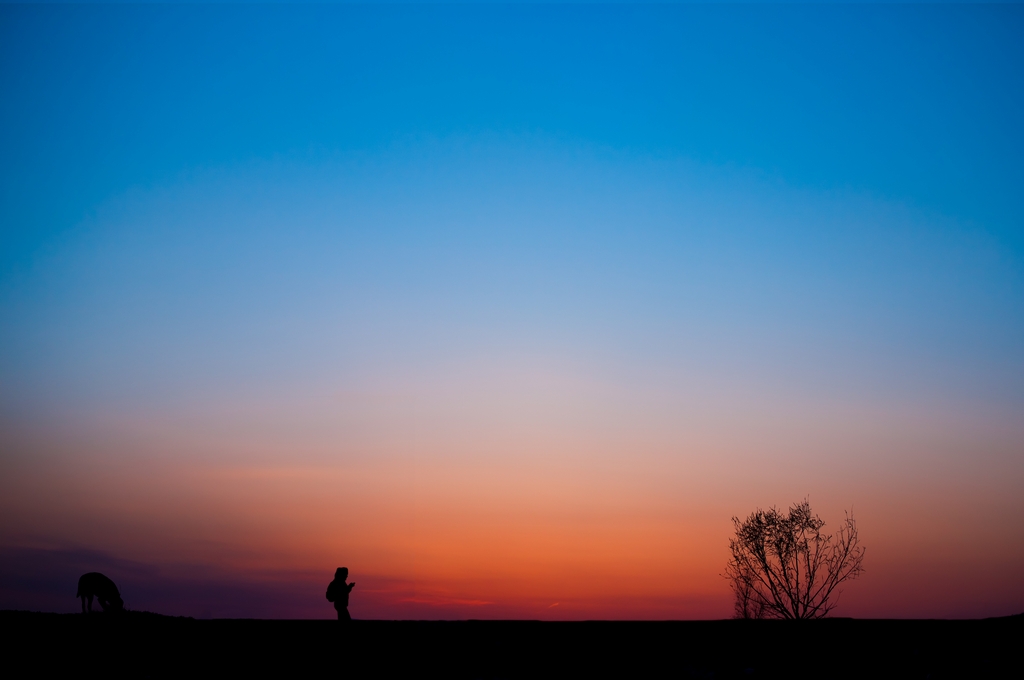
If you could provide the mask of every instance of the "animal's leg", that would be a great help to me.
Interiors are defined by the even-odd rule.
[[[86,612],[86,597],[87,596],[83,595],[79,597],[81,598],[82,609],[82,613],[85,614]]]
[[[89,594],[88,597],[88,612],[90,613],[92,612],[93,598],[94,598],[93,594]]]

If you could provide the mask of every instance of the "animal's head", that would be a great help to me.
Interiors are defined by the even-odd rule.
[[[114,596],[110,602],[110,612],[124,612],[124,603],[122,598],[118,596]]]

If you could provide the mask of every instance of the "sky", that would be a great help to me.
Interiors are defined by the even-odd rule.
[[[1024,8],[1019,5],[666,4],[662,5],[2,5],[0,22],[0,607],[75,612],[74,581],[86,570],[113,576],[129,608],[200,617],[332,618],[323,593],[337,566],[350,567],[354,618],[711,619],[732,616],[732,597],[724,574],[733,517],[808,500],[833,531],[851,511],[867,551],[863,576],[847,585],[835,615],[865,617],[981,617],[1024,612],[1024,87]]]

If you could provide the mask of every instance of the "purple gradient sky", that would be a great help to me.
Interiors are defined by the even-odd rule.
[[[0,12],[2,211],[0,291],[0,606],[73,612],[76,573],[99,569],[116,578],[130,607],[197,616],[329,617],[322,591],[339,564],[353,570],[353,615],[366,618],[717,618],[732,613],[724,569],[732,516],[808,498],[831,527],[852,507],[868,550],[865,576],[848,588],[837,614],[855,616],[988,616],[1024,611],[1024,242],[1022,9],[1018,6],[587,6],[436,7],[2,6]]]

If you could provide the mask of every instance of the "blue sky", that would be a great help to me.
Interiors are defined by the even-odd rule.
[[[188,6],[3,6],[3,216],[2,281],[23,308],[33,308],[33,272],[78,238],[104,238],[95,216],[129,194],[173,189],[216,177],[235,187],[261,175],[268,186],[295,185],[316,174],[322,203],[329,183],[363,164],[384,176],[365,185],[425,197],[433,162],[449,176],[426,203],[485,202],[484,195],[530,193],[566,181],[566,193],[541,198],[552,210],[580,211],[607,180],[622,186],[619,221],[590,252],[595,267],[622,248],[686,249],[689,233],[664,223],[629,225],[630,194],[646,172],[664,204],[672,182],[703,186],[710,201],[794,206],[834,199],[844,212],[907,209],[910,222],[886,227],[864,224],[837,229],[790,217],[786,226],[749,225],[709,246],[715,251],[745,250],[751,276],[774,279],[782,268],[804,277],[789,282],[794,301],[815,295],[826,275],[861,296],[859,318],[891,307],[922,321],[915,342],[947,311],[937,299],[946,285],[957,311],[948,325],[969,326],[1012,354],[1019,346],[1022,198],[1024,57],[1019,39],[1024,14],[1017,6],[320,6]],[[501,239],[515,233],[520,255],[548,249],[550,270],[579,243],[553,243],[505,219],[505,227],[446,234],[449,257],[495,258],[514,268],[517,253],[500,253]],[[243,264],[227,241],[205,268],[216,297],[218,271]],[[407,222],[397,241],[441,246],[435,226]],[[274,253],[273,226],[247,245],[251,258]],[[457,186],[459,173],[492,178],[479,198]],[[721,293],[757,285],[737,269]],[[597,275],[574,303],[605,295]],[[186,253],[191,235],[167,226],[178,250]],[[971,272],[939,271],[952,256]],[[539,288],[516,304],[543,306]],[[996,303],[985,321],[968,309]],[[876,250],[843,250],[859,237]],[[229,227],[204,231],[210,247]],[[647,247],[624,237],[630,231],[647,234]],[[149,229],[125,226],[144,244]],[[301,238],[292,265],[303,270]],[[161,246],[154,229],[149,254]],[[405,166],[422,168],[419,181]],[[978,286],[974,300],[964,279]]]
[[[99,201],[132,187],[164,182],[192,169],[283,156],[305,157],[351,150],[370,152],[399,140],[492,132],[536,133],[638,152],[755,169],[793,185],[829,189],[849,187],[979,223],[1015,245],[1022,212],[1019,204],[1022,94],[1021,9],[1015,6],[515,6],[511,7],[281,6],[189,6],[5,6],[3,26],[3,172],[6,260],[24,261],[46,237],[78,221]]]
[[[245,571],[228,553],[299,571],[334,562],[333,548],[290,542],[330,512],[356,513],[375,534],[338,541],[377,578],[418,582],[461,601],[509,599],[503,616],[540,615],[506,590],[462,592],[429,547],[447,544],[470,582],[499,582],[502,562],[480,563],[461,517],[540,518],[493,549],[531,535],[519,569],[554,599],[565,586],[548,545],[604,556],[585,534],[609,515],[622,518],[607,535],[660,537],[636,548],[648,566],[597,558],[585,569],[661,574],[635,602],[699,602],[670,610],[610,603],[585,592],[565,616],[725,616],[719,559],[731,514],[810,497],[835,514],[855,503],[873,535],[876,580],[850,602],[857,615],[959,615],[1019,611],[1024,595],[1015,576],[1024,563],[1023,509],[1024,276],[1024,9],[1016,5],[602,5],[0,5],[0,416],[6,496],[0,543],[167,565],[156,538],[198,564]],[[292,466],[305,461],[346,489],[352,468],[365,477],[350,492],[311,506],[320,488]],[[917,584],[905,542],[912,533],[933,566],[931,579]],[[580,522],[563,540],[538,539],[564,510]],[[221,484],[212,464],[250,466]],[[72,494],[64,485],[64,468],[91,482]],[[663,530],[698,559],[666,553]],[[380,595],[373,611],[396,616],[395,603]],[[254,478],[277,480],[251,500]],[[481,484],[496,489],[487,505],[474,494]],[[104,479],[117,477],[123,490],[100,493]],[[427,532],[406,541],[406,520]]]

